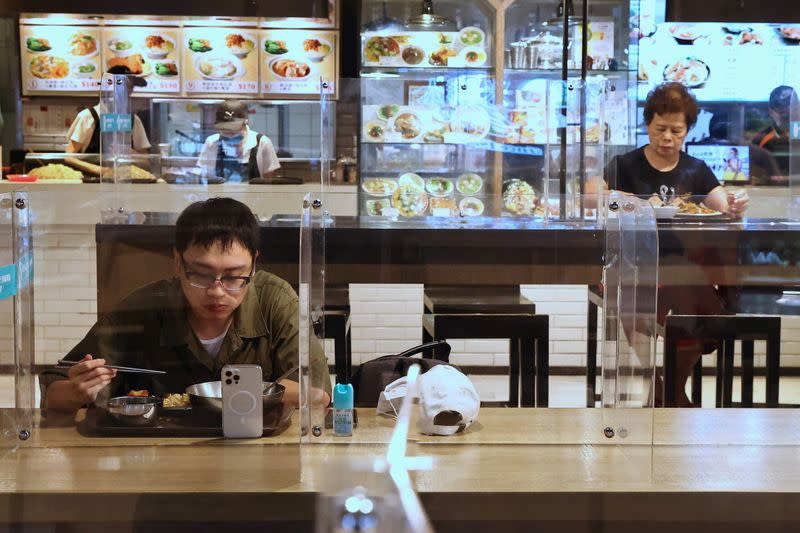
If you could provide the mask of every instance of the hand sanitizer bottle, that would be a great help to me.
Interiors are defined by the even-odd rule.
[[[354,393],[352,384],[345,384],[337,383],[334,389],[333,398],[333,428],[335,436],[351,436],[353,428]]]

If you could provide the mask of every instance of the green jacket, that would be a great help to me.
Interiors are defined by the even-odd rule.
[[[91,329],[82,341],[71,350],[65,359],[79,360],[86,354],[105,359],[110,364],[164,370],[168,374],[152,376],[139,374],[119,373],[102,395],[110,397],[125,395],[132,389],[146,389],[153,395],[182,392],[191,384],[219,380],[221,367],[229,363],[261,365],[265,380],[271,380],[293,367],[299,367],[299,308],[297,295],[288,283],[276,276],[259,270],[253,277],[240,307],[234,312],[233,320],[216,358],[212,358],[198,340],[187,319],[187,304],[178,279],[162,280],[138,289],[125,298],[115,310],[103,316]],[[321,345],[315,342],[310,357],[310,371],[313,385],[331,393],[331,388],[327,363]],[[42,373],[40,381],[44,406],[47,386],[55,380],[67,378],[67,370],[51,369]],[[299,375],[295,374],[290,379],[297,380]]]

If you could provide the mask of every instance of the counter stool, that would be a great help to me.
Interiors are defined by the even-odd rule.
[[[549,315],[535,315],[535,304],[520,294],[518,287],[491,287],[470,286],[466,287],[426,287],[424,293],[423,342],[444,339],[489,339],[504,338],[509,339],[509,401],[504,405],[530,407],[546,407],[548,402],[549,350]],[[424,353],[424,357],[437,357],[436,353]]]
[[[774,316],[715,315],[711,316],[683,315],[667,315],[665,323],[664,342],[664,355],[665,405],[675,405],[675,365],[678,341],[685,339],[699,340],[710,339],[718,340],[717,354],[716,407],[733,407],[732,396],[734,344],[737,340],[741,342],[742,360],[742,407],[753,407],[754,340],[766,340],[766,407],[778,407],[780,363],[780,339],[781,317]],[[699,380],[693,380],[692,393],[693,402],[698,403],[701,398]],[[701,358],[694,370],[694,374],[701,374]]]

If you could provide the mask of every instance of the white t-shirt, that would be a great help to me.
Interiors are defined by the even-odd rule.
[[[95,124],[91,113],[87,108],[78,113],[78,114],[68,130],[67,137],[67,145],[71,140],[79,143],[82,147],[82,153],[88,146],[94,132]],[[148,150],[151,146],[143,125],[138,116],[134,115],[134,120],[132,133],[133,147],[137,150]],[[103,114],[99,104],[93,107],[99,117]]]
[[[274,147],[271,141],[266,135],[262,135],[256,155],[256,160],[260,176],[280,168],[280,164]],[[198,160],[198,165],[204,172],[206,176],[216,176],[216,166],[220,134],[214,134],[207,138],[200,152]],[[244,164],[248,163],[251,149],[256,146],[256,141],[258,133],[247,127],[240,162]]]
[[[220,350],[222,344],[227,334],[227,328],[220,336],[210,339],[205,340],[199,339],[202,345],[212,358],[216,358]]]

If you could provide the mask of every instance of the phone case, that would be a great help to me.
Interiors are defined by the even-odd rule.
[[[221,371],[223,411],[222,421],[223,433],[226,438],[257,438],[263,435],[263,402],[262,397],[263,387],[262,370],[259,365],[246,365],[226,365]]]

